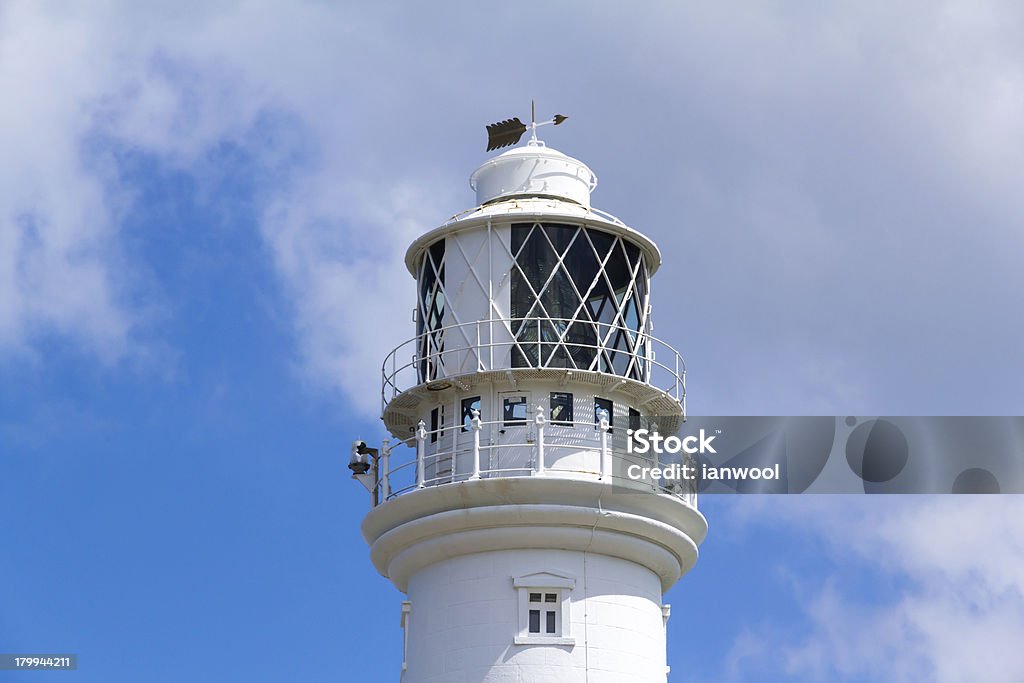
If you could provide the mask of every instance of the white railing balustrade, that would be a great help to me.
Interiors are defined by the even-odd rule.
[[[619,492],[651,492],[671,495],[696,508],[697,498],[694,482],[661,481],[650,477],[633,478],[626,475],[630,465],[649,468],[659,466],[651,457],[628,453],[625,446],[626,434],[615,435],[607,411],[600,411],[598,421],[551,421],[545,418],[543,406],[538,406],[534,418],[524,427],[525,441],[505,442],[499,429],[509,423],[481,420],[479,411],[474,410],[467,426],[473,438],[467,443],[456,436],[467,431],[461,423],[427,431],[425,422],[420,421],[410,439],[392,444],[385,440],[376,474],[378,495],[375,499],[383,502],[419,489],[468,480],[503,477],[559,477],[605,481],[617,486]],[[596,437],[590,438],[591,430],[596,431]],[[622,441],[620,448],[611,441]]]
[[[574,370],[600,372],[641,382],[660,390],[682,404],[685,413],[685,364],[677,349],[645,332],[618,325],[557,318],[517,318],[488,320],[450,325],[427,331],[402,343],[388,354],[382,366],[382,408],[401,393],[420,385],[479,372],[531,369]],[[624,334],[631,349],[620,348]],[[581,342],[580,336],[586,336],[593,341]]]

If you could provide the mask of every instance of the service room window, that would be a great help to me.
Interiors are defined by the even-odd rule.
[[[462,431],[467,433],[470,429],[473,416],[473,410],[480,412],[481,399],[479,396],[467,398],[462,400],[461,405]]]
[[[561,426],[572,426],[573,420],[573,394],[566,392],[550,392],[550,419],[553,424]]]
[[[609,426],[609,433],[613,433],[614,417],[614,405],[612,400],[596,397],[594,398],[594,412],[595,428],[599,427],[601,412],[603,411],[607,412],[607,418]]]
[[[637,410],[631,407],[628,410],[628,427],[630,431],[630,441],[633,440],[632,432],[638,431],[641,427],[641,413]]]
[[[403,601],[402,606],[400,625],[403,631],[403,656],[401,669],[404,673],[407,669],[409,634],[409,626],[411,611],[411,601]]]
[[[513,642],[518,645],[543,644],[574,645],[575,641],[570,634],[570,595],[576,580],[566,575],[548,572],[540,572],[513,579],[519,598],[519,628]]]
[[[444,405],[432,409],[430,416],[430,432],[431,430],[430,440],[432,443],[437,442],[441,430],[444,426]]]
[[[561,636],[560,620],[561,602],[558,590],[548,591],[529,592],[528,603],[529,610],[528,619],[528,633],[555,636]]]
[[[509,396],[503,399],[503,427],[518,426],[525,426],[527,423],[527,396]]]

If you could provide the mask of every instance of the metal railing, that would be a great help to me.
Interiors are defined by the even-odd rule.
[[[594,371],[635,380],[659,389],[681,403],[685,414],[685,363],[676,349],[645,331],[638,331],[624,326],[569,319],[539,317],[485,320],[450,325],[426,331],[402,343],[388,354],[382,366],[382,409],[399,394],[418,385],[477,372],[511,370],[523,368]],[[621,333],[628,336],[632,351],[614,346]],[[627,359],[623,372],[618,372],[612,362],[621,355]],[[580,341],[580,336],[592,337],[592,341]]]
[[[509,421],[483,421],[475,409],[466,424],[456,424],[428,431],[424,422],[420,420],[413,437],[395,444],[385,441],[374,472],[372,499],[381,503],[415,490],[463,481],[502,477],[559,477],[611,482],[622,493],[651,493],[672,495],[696,509],[697,497],[695,482],[683,482],[654,479],[649,473],[635,477],[630,475],[659,465],[655,459],[630,453],[624,448],[613,448],[609,442],[612,430],[607,411],[600,411],[599,422],[547,420],[542,406],[537,406],[535,415],[525,420]],[[496,441],[482,436],[485,430],[491,436],[499,426],[524,427],[523,435],[533,437],[521,442]],[[510,466],[484,466],[484,457],[503,454],[512,456]],[[596,439],[580,438],[587,430],[596,430]],[[439,445],[433,453],[428,453],[428,440]],[[487,463],[500,462],[502,458],[487,457]],[[448,447],[440,447],[445,440]]]
[[[532,200],[537,200],[553,204],[566,204],[565,200],[559,199],[545,198],[538,196],[517,197],[511,196],[460,211],[449,218],[442,227],[448,226],[496,204],[504,202],[520,202]],[[627,227],[623,221],[609,212],[592,207],[585,207],[573,204],[573,209],[585,209],[584,218],[593,215],[604,221],[623,227]]]

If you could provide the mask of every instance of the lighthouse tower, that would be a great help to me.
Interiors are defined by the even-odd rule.
[[[670,610],[662,594],[693,566],[708,525],[696,506],[696,492],[643,471],[658,462],[628,449],[632,429],[651,429],[667,437],[685,420],[684,368],[678,352],[652,336],[650,278],[660,266],[661,256],[653,241],[589,203],[598,179],[585,164],[537,141],[535,123],[531,141],[487,160],[470,178],[477,205],[415,240],[404,260],[416,283],[416,335],[387,355],[383,368],[382,419],[392,438],[375,448],[355,442],[350,469],[371,492],[371,508],[361,525],[376,569],[402,591],[403,683],[500,682],[664,682],[667,676],[666,633]]]

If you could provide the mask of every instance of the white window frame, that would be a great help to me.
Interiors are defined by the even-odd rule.
[[[409,638],[409,631],[411,612],[411,601],[402,601],[400,625],[403,631],[403,649],[401,671],[405,672],[407,669],[408,652]]]
[[[575,585],[575,579],[571,576],[550,572],[538,572],[514,578],[513,584],[518,593],[518,622],[519,628],[514,640],[514,645],[575,645],[575,640],[571,635],[570,595]],[[529,632],[529,614],[530,610],[529,595],[531,593],[556,593],[559,612],[559,632],[553,635]]]

